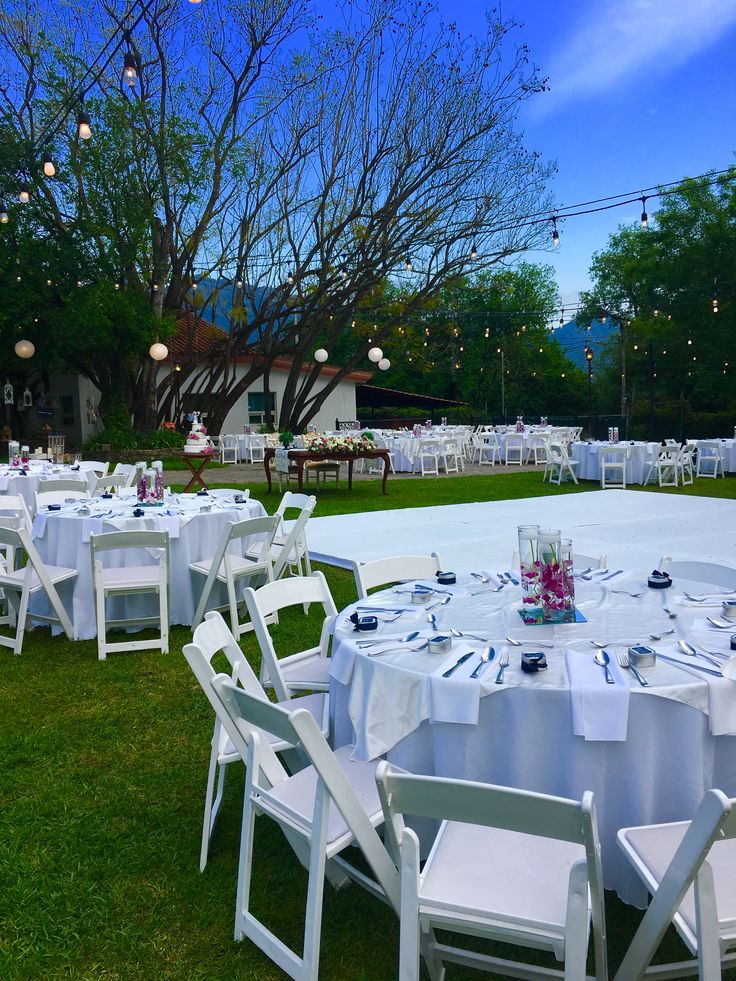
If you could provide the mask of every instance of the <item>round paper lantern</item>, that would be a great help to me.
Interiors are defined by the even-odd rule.
[[[378,363],[383,357],[383,353],[381,349],[377,347],[374,347],[369,350],[368,355],[368,359],[374,363]]]
[[[149,349],[149,353],[152,359],[156,361],[162,361],[167,357],[169,352],[167,347],[162,342],[154,342]]]
[[[378,363],[378,368],[383,371],[385,371],[389,369],[391,365],[390,359],[383,357]]]
[[[22,339],[15,344],[15,352],[18,357],[26,359],[31,358],[35,353],[35,346],[30,340]]]
[[[327,350],[321,348],[316,350],[314,356],[315,360],[320,363],[323,363],[327,361],[329,356]]]

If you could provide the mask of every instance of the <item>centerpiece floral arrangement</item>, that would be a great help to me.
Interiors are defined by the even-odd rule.
[[[306,434],[304,438],[304,444],[306,449],[312,452],[331,453],[357,453],[374,449],[373,439],[361,434],[354,436],[347,435],[329,436],[322,434]]]

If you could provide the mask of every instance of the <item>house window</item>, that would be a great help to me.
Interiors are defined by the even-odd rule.
[[[62,425],[67,426],[73,426],[75,422],[74,409],[74,400],[72,395],[61,395],[61,403]]]
[[[265,422],[265,392],[250,392],[247,394],[248,408],[248,420],[250,425],[259,425]],[[272,417],[275,416],[276,408],[275,393],[268,392],[269,406]]]

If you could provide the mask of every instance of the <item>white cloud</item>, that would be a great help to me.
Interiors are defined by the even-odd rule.
[[[731,0],[606,0],[601,4],[591,5],[554,58],[549,70],[551,91],[536,103],[537,109],[550,111],[563,101],[596,95],[633,81],[645,72],[666,73],[708,47],[736,23],[736,4]]]

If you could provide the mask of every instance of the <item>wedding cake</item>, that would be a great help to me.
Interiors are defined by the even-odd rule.
[[[207,436],[207,429],[199,422],[199,415],[193,412],[193,418],[191,428],[185,445],[184,452],[189,455],[203,455],[212,453],[212,446]]]

